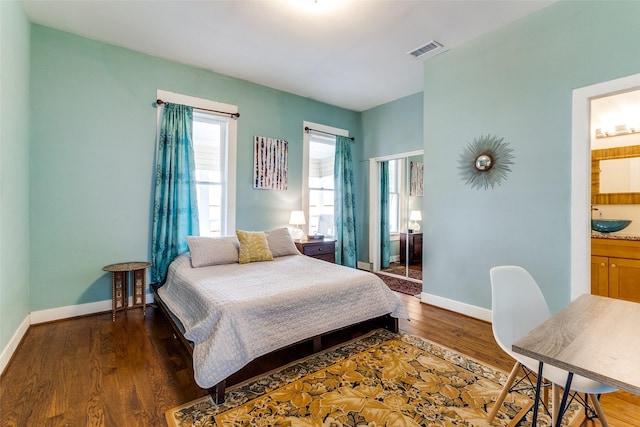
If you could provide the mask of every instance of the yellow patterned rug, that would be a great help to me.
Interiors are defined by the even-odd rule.
[[[166,414],[168,424],[173,427],[236,426],[444,426],[487,426],[486,417],[507,378],[506,373],[480,363],[471,358],[416,337],[379,330],[352,342],[292,364],[259,378],[240,385],[227,392],[226,403],[216,406],[208,396],[170,410]],[[530,426],[532,395],[521,392],[509,393],[492,426]],[[562,425],[566,425],[578,414],[579,408],[572,405]],[[548,415],[541,411],[538,426],[547,426],[551,423]]]

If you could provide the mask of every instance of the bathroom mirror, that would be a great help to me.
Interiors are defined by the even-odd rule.
[[[634,174],[637,174],[640,167],[640,145],[593,150],[591,151],[592,159],[592,196],[591,204],[640,204],[640,192],[633,187],[635,179],[629,177]]]

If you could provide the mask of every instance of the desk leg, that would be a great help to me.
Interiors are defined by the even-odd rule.
[[[129,302],[130,286],[131,281],[130,278],[130,271],[125,271],[127,272],[123,272],[124,280],[124,303],[125,315],[129,314],[128,313]]]
[[[540,399],[540,392],[542,384],[543,362],[539,362],[539,367],[537,376],[535,396],[533,412],[532,426],[537,426],[538,411]]]
[[[145,269],[133,270],[133,306],[142,306],[143,312],[143,316],[145,316],[146,307],[145,276]]]
[[[558,415],[556,422],[556,427],[561,427],[563,417],[566,410],[567,401],[570,390],[571,385],[573,376],[573,372],[569,372],[568,375],[561,403],[557,411]]]
[[[116,312],[124,307],[126,309],[126,299],[128,294],[127,289],[127,277],[125,273],[120,271],[112,272],[112,320],[115,321],[116,316]]]
[[[115,322],[116,314],[116,282],[115,273],[113,272],[111,273],[112,289],[112,321]]]

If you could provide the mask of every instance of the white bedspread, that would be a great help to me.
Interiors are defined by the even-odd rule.
[[[159,289],[159,295],[185,328],[185,337],[194,342],[193,360],[196,383],[203,388],[211,388],[255,358],[280,348],[314,336],[389,313],[394,317],[409,318],[403,302],[374,274],[333,264],[301,255],[283,256],[272,261],[243,264],[229,264],[197,268],[192,268],[188,254],[182,254],[170,265],[166,284]]]

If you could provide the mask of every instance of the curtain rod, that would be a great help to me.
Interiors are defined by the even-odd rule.
[[[331,133],[314,129],[308,128],[310,127],[305,127],[304,129],[306,133],[309,133],[311,131],[336,136],[344,136],[342,135],[338,135]],[[355,138],[353,137],[348,137],[351,141],[355,141]]]
[[[191,107],[200,110],[217,113],[228,115],[233,118],[237,118],[236,119],[240,117],[240,113],[236,112],[237,113],[232,113],[221,111],[197,107]],[[161,105],[167,103],[160,99],[156,100],[157,105]]]

